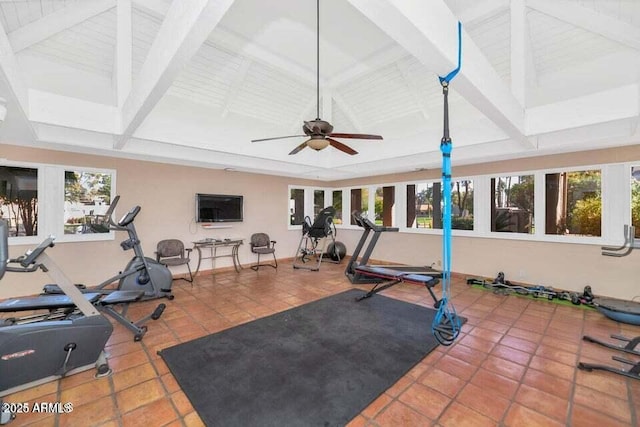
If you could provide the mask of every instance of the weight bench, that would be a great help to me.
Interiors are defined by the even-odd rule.
[[[400,271],[396,265],[393,269],[377,266],[368,266],[364,265],[355,267],[356,272],[361,276],[380,280],[368,293],[356,299],[358,301],[368,298],[381,291],[401,283],[408,283],[422,285],[426,287],[434,301],[434,307],[439,308],[440,301],[433,291],[432,288],[439,283],[438,279],[431,276],[416,273],[412,271]]]
[[[25,311],[48,310],[48,313],[35,314],[19,317],[6,318],[0,323],[0,327],[5,326],[66,319],[78,313],[78,309],[68,295],[51,293],[35,297],[11,299],[0,303],[0,312],[16,312]],[[150,319],[157,320],[166,308],[165,304],[159,304],[153,313],[135,322],[126,317],[130,303],[139,301],[144,295],[144,291],[114,291],[107,294],[91,292],[83,293],[84,297],[101,312],[108,315],[131,331],[134,335],[134,341],[140,341],[147,331],[147,327],[143,325]],[[123,305],[120,311],[115,307]]]

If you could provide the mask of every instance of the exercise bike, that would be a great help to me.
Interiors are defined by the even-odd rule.
[[[54,245],[54,237],[48,237],[37,247],[14,261],[18,266],[8,266],[8,228],[6,222],[0,220],[0,278],[5,271],[16,272],[31,272],[41,269],[57,282],[59,287],[77,308],[77,312],[62,320],[46,321],[24,324],[12,324],[0,327],[0,397],[95,367],[97,378],[111,374],[104,348],[113,330],[112,324],[80,291],[44,251]],[[0,424],[8,421],[14,416],[6,411],[0,411]]]
[[[113,213],[120,197],[116,195],[105,216],[108,222],[108,230],[113,231],[126,231],[129,238],[120,244],[124,251],[133,249],[135,255],[126,266],[125,270],[94,287],[86,289],[87,292],[95,292],[99,290],[107,293],[111,290],[105,288],[117,281],[118,282],[117,291],[145,291],[142,300],[165,298],[171,300],[175,297],[171,292],[173,277],[168,268],[164,265],[151,258],[145,257],[134,224],[134,220],[141,209],[140,206],[135,206],[116,223],[113,218]],[[44,293],[52,294],[59,293],[59,289],[54,285],[47,285],[44,289]]]

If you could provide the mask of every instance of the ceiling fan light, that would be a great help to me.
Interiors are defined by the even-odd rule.
[[[307,142],[307,146],[317,151],[319,151],[325,148],[329,145],[329,141],[325,139],[312,139]]]

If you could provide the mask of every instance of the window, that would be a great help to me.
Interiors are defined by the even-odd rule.
[[[597,244],[614,244],[619,240],[615,230],[621,230],[624,222],[636,227],[636,237],[640,239],[640,162],[619,163],[514,172],[502,172],[484,175],[456,176],[451,183],[451,225],[456,235],[473,236],[498,239]],[[378,225],[389,227],[400,227],[403,231],[440,234],[443,224],[443,200],[442,183],[435,177],[430,180],[397,183],[381,182],[341,188],[300,187],[300,201],[309,217],[314,207],[318,208],[323,194],[325,206],[332,204],[338,210],[336,224],[358,225],[349,217],[354,213],[366,216]],[[608,207],[610,218],[603,218],[607,213]],[[476,189],[479,201],[475,200]]]
[[[288,200],[289,205],[288,214],[289,218],[287,220],[290,226],[301,226],[304,222],[306,217],[313,222],[319,213],[325,208],[333,204],[337,211],[334,221],[338,224],[342,223],[342,190],[329,190],[316,187],[299,187],[289,186],[288,193],[289,191]]]
[[[301,224],[304,220],[304,189],[298,188],[293,188],[290,190],[289,205],[289,221],[290,225],[297,225]]]
[[[423,228],[442,229],[443,211],[442,187],[440,182],[424,183],[407,185],[407,228]],[[474,230],[473,209],[473,180],[461,180],[451,182],[452,210],[452,229]]]
[[[314,190],[314,213],[313,218],[314,218],[323,210],[325,206],[324,195],[325,194],[324,190]]]
[[[601,182],[601,170],[588,170],[584,171],[553,173],[545,174],[545,233],[552,235],[572,235],[601,236],[601,215],[602,205]]]
[[[368,216],[368,195],[369,193],[368,188],[361,188],[357,189],[351,189],[351,209],[353,213],[361,214],[359,215],[363,216]],[[357,225],[354,219],[351,217],[351,225]]]
[[[105,214],[109,208],[115,189],[116,175],[114,170],[67,167],[57,165],[37,164],[8,161],[0,166],[0,218],[8,221],[10,243],[23,244],[39,243],[43,236],[54,235],[59,242],[110,240],[114,239],[114,233],[109,229]]]
[[[105,215],[111,203],[111,174],[90,172],[65,170],[64,199],[64,234],[109,233],[108,219]]]
[[[380,225],[387,226],[393,226],[393,209],[395,201],[395,187],[391,186],[387,186],[385,187],[377,187],[375,193],[375,222]]]
[[[499,232],[526,233],[534,234],[534,175],[523,175],[521,176],[503,176],[491,179],[492,194],[491,211],[491,232]]]
[[[38,169],[32,168],[4,166],[0,166],[0,219],[4,219],[8,221],[10,237],[31,236],[36,236],[38,233]]]
[[[442,229],[441,194],[441,184],[439,183],[423,183],[407,185],[407,221],[406,226],[409,228],[433,228]]]
[[[452,229],[469,230],[474,230],[473,209],[473,181],[471,180],[452,181]]]
[[[335,209],[336,210],[336,214],[334,219],[334,223],[337,224],[342,224],[342,190],[334,190],[332,193],[332,205]]]

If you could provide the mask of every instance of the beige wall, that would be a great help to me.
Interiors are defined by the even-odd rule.
[[[292,183],[303,185],[320,185],[316,182],[262,175],[242,173],[97,156],[92,156],[0,145],[0,157],[16,161],[114,169],[117,173],[117,193],[121,196],[116,215],[118,219],[134,205],[141,205],[141,211],[137,217],[135,223],[146,256],[153,257],[157,241],[166,238],[181,238],[190,247],[192,241],[210,237],[220,238],[237,237],[248,239],[253,232],[266,231],[277,243],[277,256],[284,258],[292,257],[297,249],[300,232],[288,230],[288,185]],[[74,283],[97,284],[121,271],[133,255],[133,251],[123,251],[118,244],[128,236],[123,232],[117,232],[115,241],[60,243],[48,252]],[[244,196],[244,222],[231,224],[231,229],[204,229],[194,222],[195,193],[240,194]],[[40,292],[43,283],[51,281],[44,273],[17,274],[8,272],[0,283],[0,298]],[[248,241],[239,249],[241,263],[255,263],[255,256],[250,253]],[[13,246],[9,247],[11,258],[20,255],[31,246]],[[232,266],[229,257],[217,260],[216,267]],[[202,268],[211,269],[211,261],[205,260]]]
[[[92,156],[0,145],[0,157],[17,161],[115,169],[117,173],[117,193],[121,195],[118,217],[137,204],[143,208],[135,221],[145,253],[152,257],[158,240],[174,236],[188,242],[207,237],[248,237],[255,231],[267,231],[277,242],[278,258],[293,257],[301,234],[287,229],[288,185],[349,186],[437,178],[441,173],[437,170],[328,183],[172,165],[97,156]],[[494,277],[498,271],[504,271],[508,279],[578,291],[589,283],[597,294],[630,299],[640,294],[638,275],[640,263],[638,250],[625,258],[611,258],[600,255],[600,246],[463,237],[453,237],[453,270],[464,274]],[[132,255],[131,251],[123,252],[118,243],[127,236],[119,231],[114,241],[59,244],[49,252],[71,279],[77,283],[96,284],[123,269]],[[508,161],[454,168],[454,176],[480,174],[640,160],[640,145],[615,149]],[[407,264],[426,265],[441,259],[441,240],[440,236],[406,233],[385,233],[381,238],[372,258]],[[199,192],[210,193],[243,194],[245,198],[245,222],[233,224],[231,229],[205,230],[194,223],[194,195]],[[50,280],[43,273],[17,274],[8,273],[0,283],[0,298],[36,293]],[[346,244],[349,254],[353,251],[361,234],[359,230],[338,229],[338,239]],[[246,244],[241,247],[240,260],[246,264],[256,261]],[[19,256],[28,246],[10,246],[10,256]],[[230,266],[230,260],[222,259],[216,266]],[[299,274],[314,274],[305,270]]]

